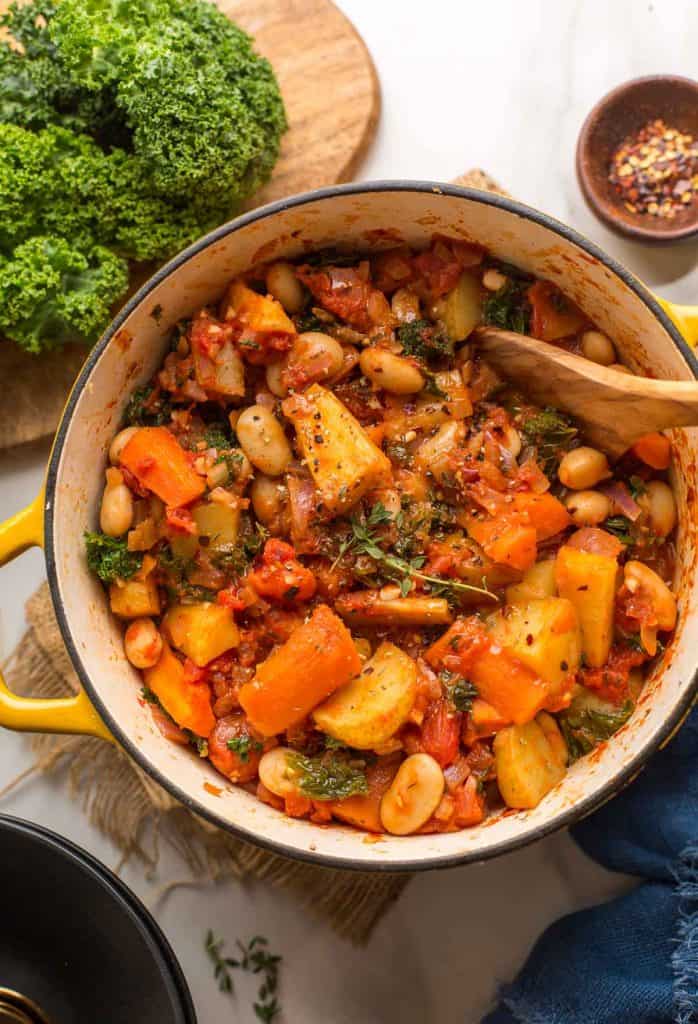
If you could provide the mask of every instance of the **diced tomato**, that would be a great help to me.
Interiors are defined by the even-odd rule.
[[[306,264],[298,268],[297,275],[310,291],[322,307],[340,318],[356,329],[364,333],[370,332],[378,323],[389,322],[392,318],[389,304],[383,293],[374,288],[369,280],[366,265],[366,273],[362,273],[362,268],[329,267],[320,271]]]
[[[250,572],[246,578],[248,584],[259,594],[272,600],[285,601],[306,601],[315,594],[316,582],[313,572],[301,564],[295,557],[295,549],[290,545],[273,537],[266,542],[261,565]]]
[[[240,587],[236,585],[231,585],[230,587],[218,591],[216,597],[216,601],[220,604],[234,612],[243,610],[248,606],[241,595]]]
[[[582,669],[579,674],[579,681],[588,688],[598,693],[601,698],[618,705],[622,704],[628,697],[629,693],[628,688],[629,677],[632,669],[642,664],[647,660],[647,656],[644,652],[625,646],[614,645],[604,666],[597,668]]]
[[[166,506],[165,516],[167,525],[173,532],[189,535],[195,535],[197,532],[197,527],[191,511],[187,508]]]
[[[452,239],[436,238],[430,248],[418,254],[413,260],[414,266],[423,279],[430,294],[435,298],[443,296],[454,288],[463,270],[469,267],[476,266],[482,263],[483,251],[480,247]]]
[[[189,330],[189,340],[192,350],[199,352],[213,360],[224,344],[233,339],[233,328],[230,324],[219,321],[212,317],[208,311],[203,310],[192,321]]]
[[[563,295],[555,285],[547,281],[536,281],[528,290],[527,295],[531,308],[531,319],[530,328],[532,336],[540,340],[552,342],[577,333],[587,320],[578,307]]]
[[[263,738],[256,735],[247,722],[243,713],[235,713],[219,719],[208,738],[209,756],[215,767],[224,775],[233,781],[241,783],[250,781],[256,777],[261,756],[265,748]]]
[[[423,750],[434,758],[442,767],[446,767],[454,761],[458,755],[461,729],[462,714],[456,711],[448,699],[442,698],[428,705],[421,731],[421,745]]]
[[[453,824],[458,828],[471,827],[480,823],[485,818],[485,799],[475,775],[471,774],[459,788],[453,794],[455,802]]]
[[[373,282],[376,288],[388,294],[406,285],[414,279],[415,271],[411,252],[407,246],[403,246],[381,252],[371,258],[371,267]]]

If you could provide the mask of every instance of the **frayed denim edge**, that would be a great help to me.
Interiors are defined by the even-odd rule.
[[[678,910],[677,947],[672,955],[672,968],[674,976],[674,998],[676,1013],[676,1024],[697,1024],[698,1020],[698,845],[690,845],[682,853],[675,875],[677,884]]]

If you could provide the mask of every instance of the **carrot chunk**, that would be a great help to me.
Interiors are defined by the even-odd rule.
[[[207,737],[217,723],[211,708],[211,690],[206,682],[190,682],[186,679],[184,664],[176,658],[168,644],[164,642],[161,656],[155,666],[144,670],[143,675],[146,686],[155,693],[163,707],[180,728],[192,730],[198,736]]]
[[[143,486],[157,495],[167,506],[178,507],[190,503],[205,491],[205,481],[193,468],[186,453],[171,432],[164,427],[143,427],[136,432],[121,452],[121,463]]]
[[[506,514],[495,518],[483,519],[469,515],[467,522],[468,533],[483,549],[488,557],[494,562],[510,566],[515,569],[523,571],[529,568],[535,563],[537,555],[537,533],[535,527],[526,524],[516,515],[510,516]]]
[[[360,672],[361,664],[351,634],[340,618],[325,605],[319,605],[308,620],[296,629],[287,641],[258,667],[254,679],[241,688],[238,698],[252,726],[263,735],[270,736],[282,732],[303,720],[313,708]]]
[[[671,453],[671,446],[668,438],[662,434],[654,432],[643,436],[636,441],[632,448],[632,452],[644,463],[654,469],[659,470],[667,469],[670,463]]]

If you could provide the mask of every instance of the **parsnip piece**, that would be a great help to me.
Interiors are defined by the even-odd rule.
[[[303,394],[293,395],[284,401],[282,409],[295,428],[299,448],[316,485],[323,508],[332,515],[336,515],[352,507],[363,495],[383,482],[391,475],[391,465],[389,459],[370,439],[362,426],[334,394],[319,384],[314,384]]]
[[[498,785],[505,803],[510,807],[520,809],[531,809],[537,806],[543,798],[566,774],[566,748],[554,718],[543,712],[534,720],[522,725],[513,725],[502,730],[495,736],[494,747]]]

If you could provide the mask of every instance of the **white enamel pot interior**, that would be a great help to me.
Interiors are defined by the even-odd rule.
[[[149,378],[162,359],[174,323],[220,297],[228,281],[253,263],[337,244],[365,250],[405,241],[423,247],[436,232],[482,243],[493,255],[557,283],[617,345],[624,363],[662,378],[693,379],[698,368],[689,348],[648,291],[630,274],[587,241],[553,219],[505,198],[473,190],[430,183],[381,182],[337,187],[297,197],[255,211],[225,225],[180,254],[154,276],[125,307],[90,356],[66,408],[49,466],[46,511],[46,553],[52,596],[64,638],[80,678],[94,706],[120,744],[164,788],[201,815],[241,837],[281,853],[330,866],[380,870],[425,869],[481,860],[526,844],[589,813],[630,780],[685,716],[694,698],[698,629],[691,613],[696,601],[695,500],[697,431],[677,434],[675,474],[680,506],[678,585],[680,615],[678,628],[661,665],[652,674],[631,720],[611,741],[571,767],[564,780],[532,812],[504,812],[488,818],[482,825],[450,834],[384,838],[368,843],[364,833],[340,825],[323,828],[284,816],[228,782],[205,761],[163,738],[139,697],[142,682],[123,656],[121,625],[111,616],[103,589],[86,569],[82,533],[96,524],[108,446],[130,391]]]

